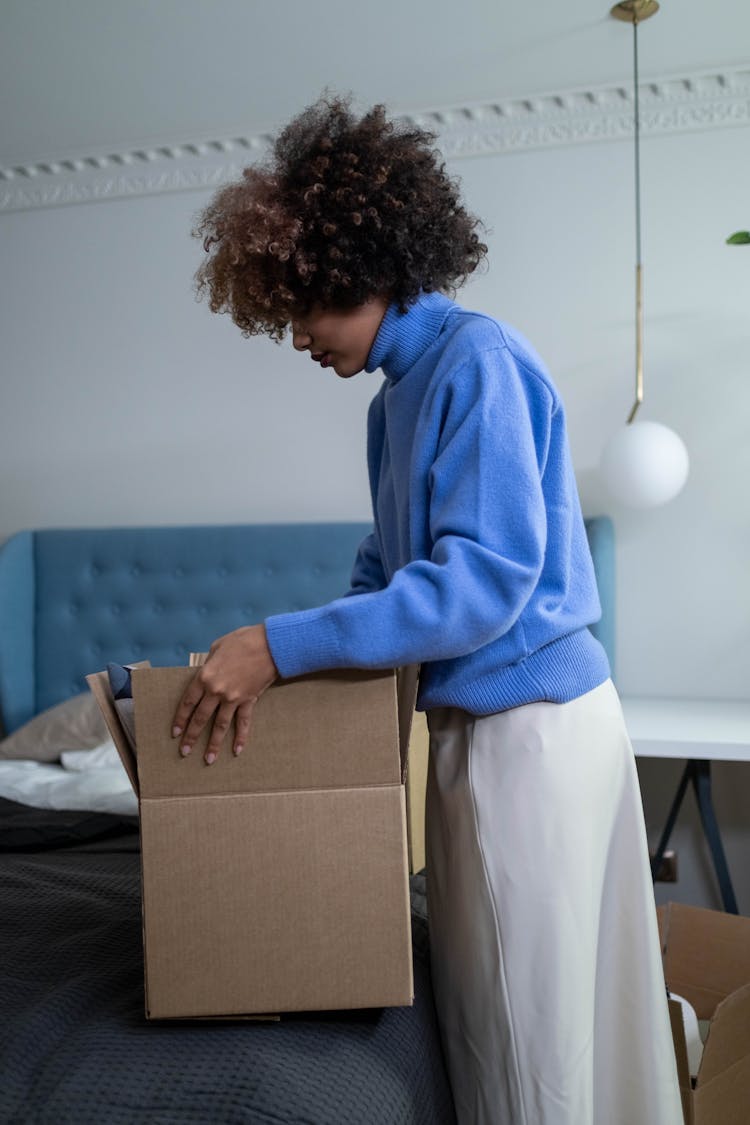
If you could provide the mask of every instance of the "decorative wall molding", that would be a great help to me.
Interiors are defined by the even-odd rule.
[[[442,150],[449,159],[598,141],[618,140],[632,137],[634,108],[632,86],[619,85],[588,89],[410,115],[411,119],[438,132]],[[718,74],[714,73],[656,80],[640,84],[640,115],[642,136],[750,125],[750,71],[749,67]]]
[[[268,149],[268,134],[144,146],[121,152],[78,155],[0,168],[0,212],[92,202],[174,191],[211,189],[238,176],[242,168],[260,159]],[[436,132],[440,148],[448,159],[493,155],[554,146],[624,139],[633,135],[633,88],[617,85],[434,109],[406,115],[405,119]],[[640,84],[641,131],[643,136],[750,125],[750,66],[729,70],[658,79]]]

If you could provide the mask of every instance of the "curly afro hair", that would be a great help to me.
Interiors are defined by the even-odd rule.
[[[292,318],[316,306],[334,309],[353,308],[378,295],[397,301],[404,311],[421,291],[454,290],[472,273],[488,252],[476,233],[482,224],[462,206],[457,183],[450,178],[434,146],[435,135],[422,129],[389,121],[381,104],[358,118],[352,113],[348,99],[323,98],[292,120],[276,139],[266,164],[245,169],[241,181],[222,188],[199,217],[194,236],[201,238],[208,255],[196,274],[198,296],[208,295],[211,311],[228,313],[246,336],[265,334],[281,341]]]

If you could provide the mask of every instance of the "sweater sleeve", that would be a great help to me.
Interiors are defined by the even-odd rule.
[[[478,353],[439,389],[429,409],[440,414],[440,432],[429,478],[429,524],[432,547],[428,558],[416,559],[397,571],[384,589],[346,597],[316,609],[270,617],[266,623],[269,646],[282,677],[339,667],[383,668],[464,656],[502,635],[513,625],[534,589],[544,562],[546,521],[541,479],[549,436],[552,398],[548,388],[532,374],[524,375],[506,346]]]
[[[376,591],[384,588],[387,584],[376,536],[373,531],[360,544],[353,568],[351,579],[351,589],[345,593],[345,597]]]

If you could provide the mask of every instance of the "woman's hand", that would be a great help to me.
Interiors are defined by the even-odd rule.
[[[189,754],[196,740],[213,717],[213,724],[204,759],[209,766],[215,761],[233,719],[237,725],[233,751],[236,756],[243,750],[249,736],[254,706],[265,690],[279,677],[269,649],[264,625],[242,627],[223,636],[212,643],[206,663],[200,667],[182,697],[174,716],[172,737],[181,738],[180,753],[184,756]]]

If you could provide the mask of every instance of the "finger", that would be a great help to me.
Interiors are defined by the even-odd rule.
[[[172,730],[172,737],[177,738],[181,735],[195,709],[203,697],[204,689],[199,679],[200,669],[193,678],[183,694],[174,715]]]
[[[220,703],[219,696],[207,692],[201,697],[200,701],[193,711],[186,728],[180,748],[180,753],[184,756],[190,753],[193,746],[211,719]]]
[[[249,740],[251,733],[255,699],[238,706],[235,717],[235,739],[233,748],[233,752],[235,756],[240,754]]]
[[[213,723],[211,733],[204,756],[205,763],[211,766],[217,758],[233,720],[237,704],[222,702],[218,708]]]

